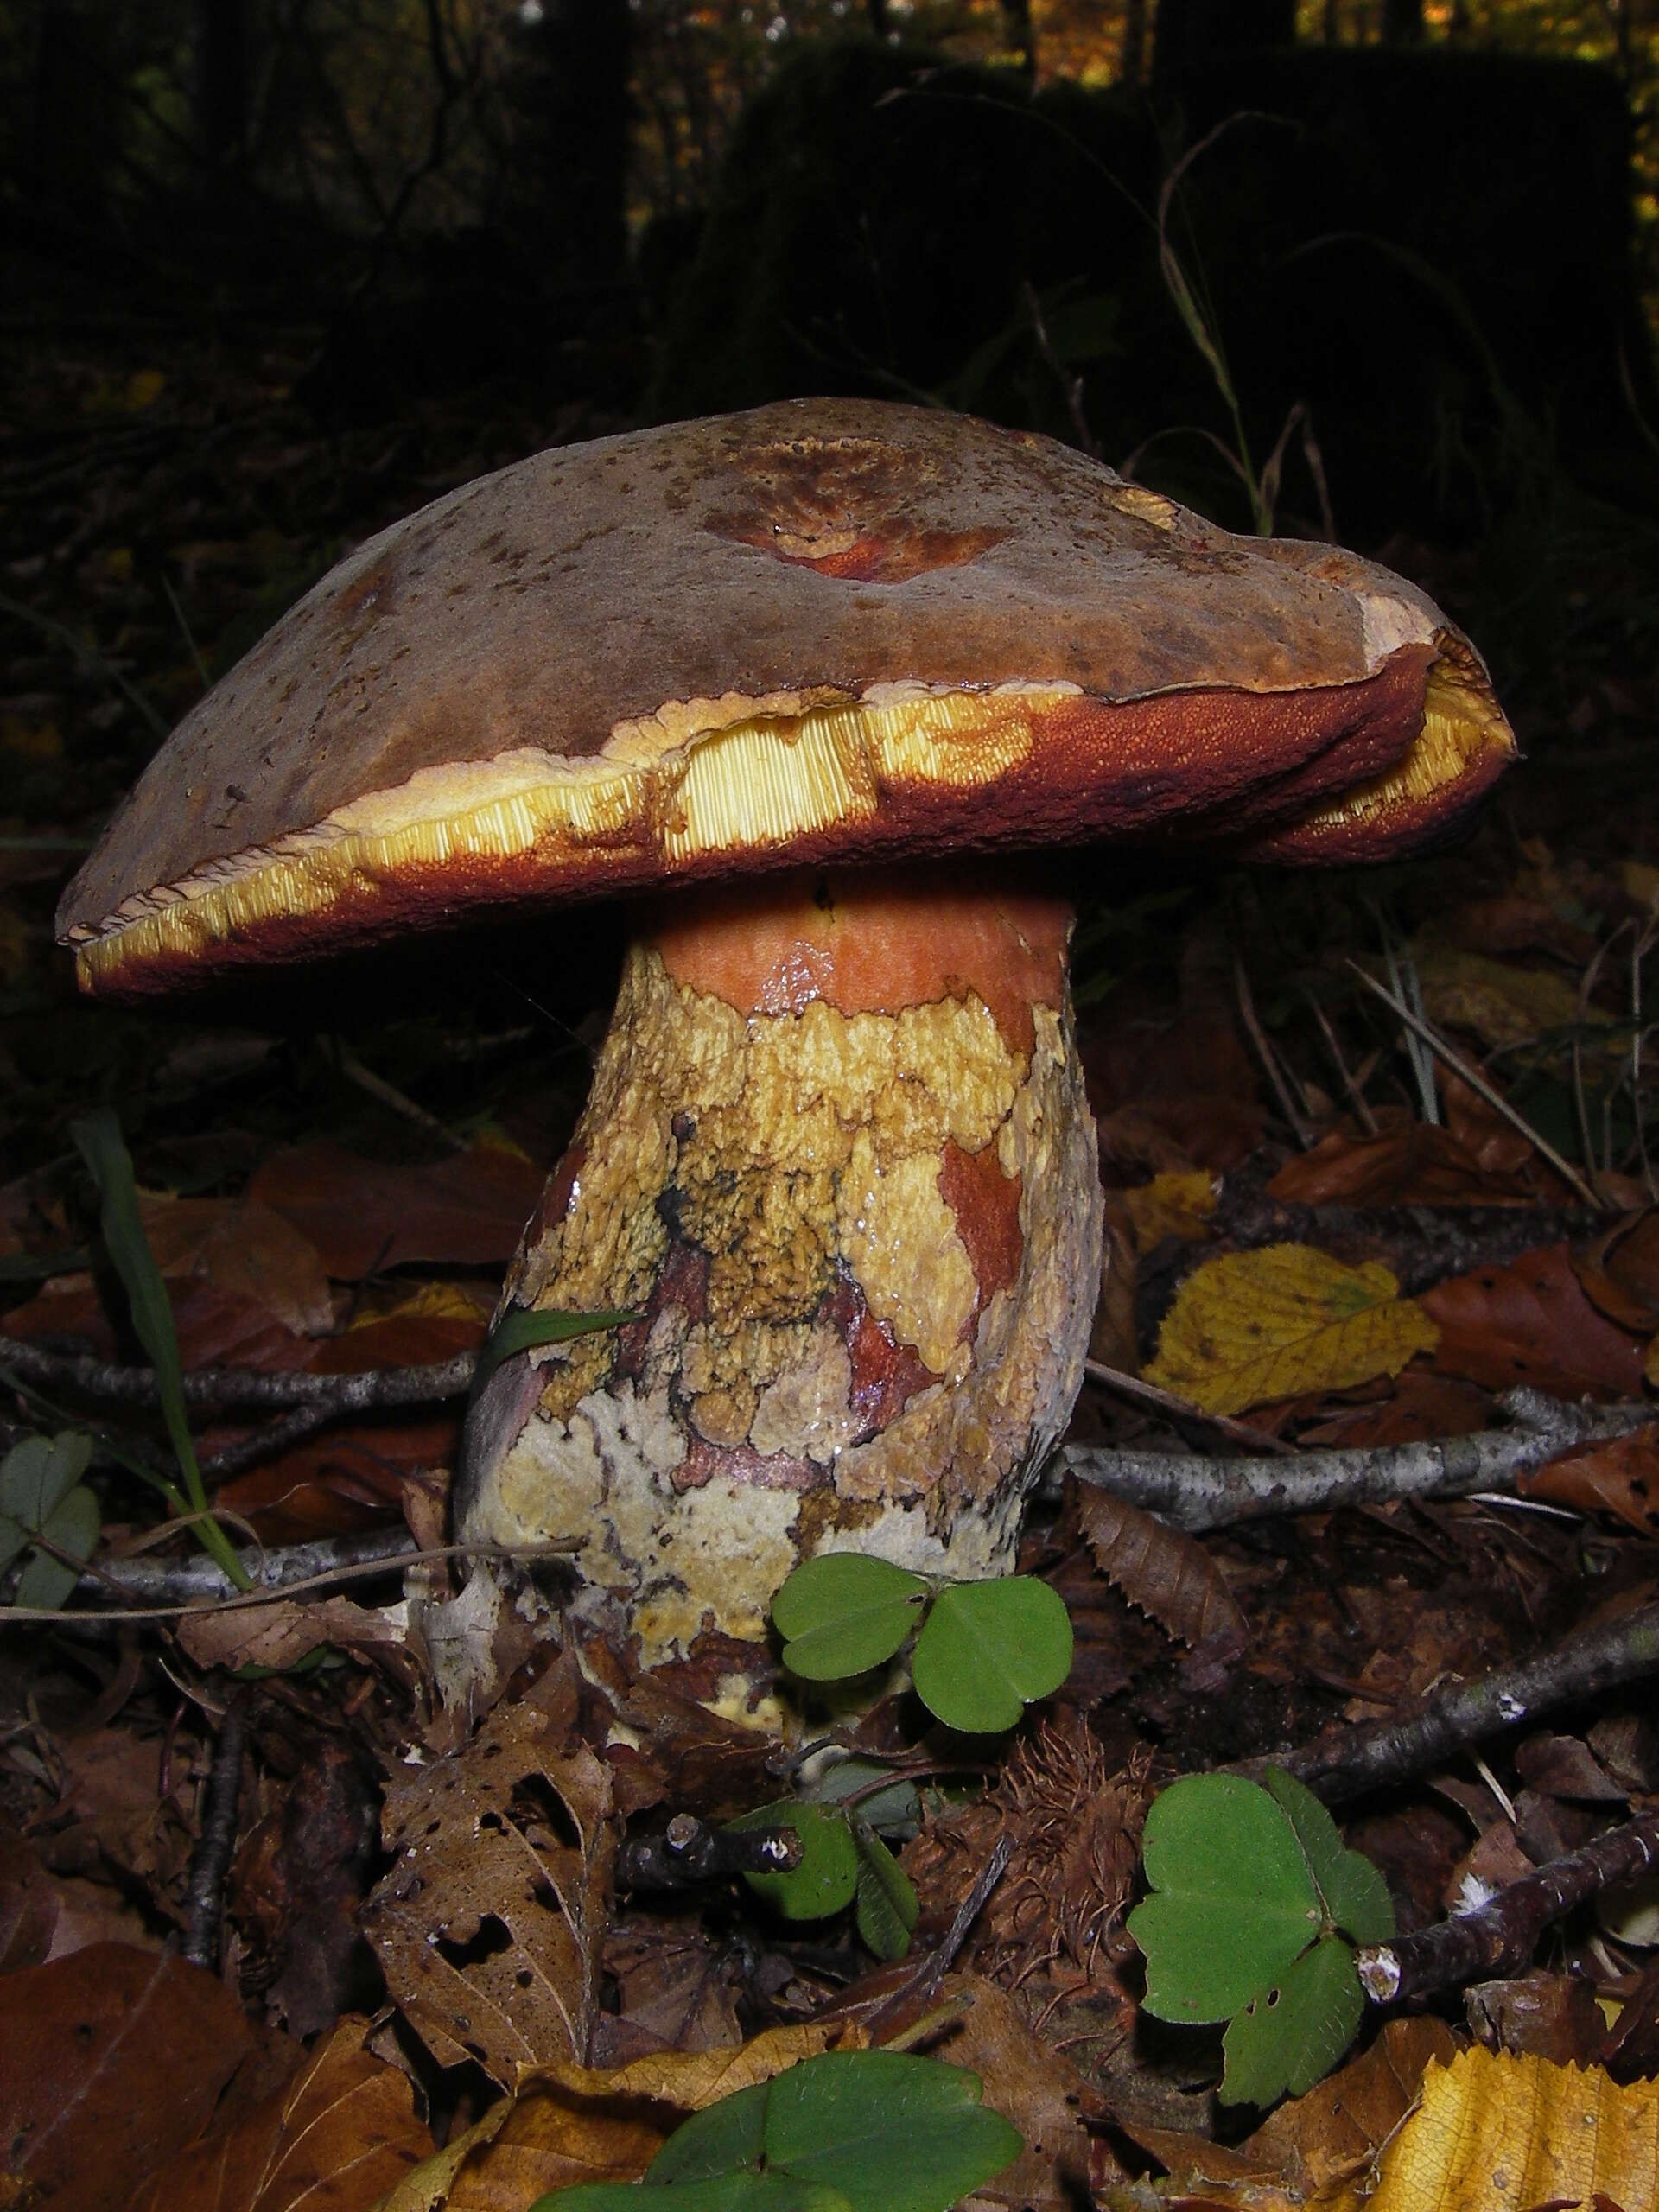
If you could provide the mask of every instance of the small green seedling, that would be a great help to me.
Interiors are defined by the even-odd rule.
[[[967,1582],[944,1581],[916,1574],[877,1557],[836,1552],[809,1560],[788,1577],[772,1602],[772,1621],[785,1640],[784,1662],[803,1680],[825,1682],[863,1673],[893,1658],[912,1633],[916,1638],[912,1664],[913,1683],[925,1705],[947,1726],[965,1733],[999,1733],[1016,1725],[1028,1703],[1050,1694],[1067,1679],[1072,1659],[1072,1630],[1064,1602],[1048,1585],[1025,1575]]]
[[[100,1231],[105,1246],[126,1291],[134,1329],[151,1362],[163,1419],[180,1473],[179,1484],[159,1479],[158,1485],[177,1515],[191,1519],[199,1541],[236,1588],[246,1590],[251,1582],[226,1535],[210,1513],[184,1403],[181,1366],[170,1302],[148,1243],[139,1210],[131,1161],[116,1115],[105,1108],[71,1122],[70,1133],[97,1186],[100,1201]]]
[[[876,1957],[886,1963],[904,1957],[919,1911],[909,1878],[868,1820],[858,1811],[785,1799],[740,1816],[728,1825],[736,1831],[782,1827],[792,1828],[803,1844],[800,1864],[786,1872],[744,1875],[752,1890],[788,1920],[812,1920],[827,1917],[853,1903],[860,1937]]]
[[[689,2120],[663,2145],[639,2183],[582,2185],[541,2197],[532,2212],[942,2212],[1001,2171],[1024,2148],[1022,2137],[1002,2116],[982,2108],[978,2077],[943,2062],[884,2050],[823,2054],[722,2100]]]
[[[74,1588],[79,1571],[70,1561],[85,1562],[94,1548],[101,1524],[100,1509],[94,1493],[80,1481],[92,1457],[92,1440],[82,1433],[65,1432],[50,1438],[41,1435],[25,1437],[0,1460],[0,1574],[26,1551],[28,1554],[10,1601],[16,1605],[53,1609],[63,1605]]]
[[[473,1383],[474,1392],[504,1360],[523,1351],[549,1344],[556,1344],[642,1319],[645,1316],[635,1311],[606,1311],[579,1313],[556,1309],[537,1310],[514,1306],[500,1317],[480,1351]]]
[[[1147,1957],[1146,2011],[1162,2019],[1187,2024],[1225,2022],[1223,2101],[1268,2104],[1285,2093],[1301,2094],[1331,2069],[1351,2042],[1364,2007],[1351,1944],[1384,1942],[1395,1932],[1392,1906],[1382,1877],[1369,1861],[1344,1845],[1331,1815],[1308,1789],[1281,1770],[1268,1769],[1263,1787],[1234,1776],[1186,1777],[1160,1794],[1149,1809],[1143,1840],[1143,1863],[1152,1893],[1128,1916],[1128,1930]]]

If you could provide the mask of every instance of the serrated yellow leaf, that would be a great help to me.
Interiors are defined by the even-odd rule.
[[[1645,2212],[1659,2200],[1659,2082],[1617,2085],[1604,2070],[1555,2064],[1533,2056],[1496,2055],[1478,2047],[1460,2054],[1449,2066],[1433,2063],[1424,2073],[1420,2106],[1381,2156],[1376,2189],[1366,2196],[1344,2195],[1337,2212],[1521,2212],[1540,2205],[1611,2203],[1624,2212]]]
[[[1572,1027],[1583,1020],[1576,983],[1550,969],[1516,966],[1459,948],[1436,945],[1418,950],[1417,963],[1427,1012],[1436,1025],[1472,1031],[1487,1047],[1502,1048],[1529,1042],[1543,1033]]]
[[[1170,1236],[1189,1242],[1200,1236],[1217,1202],[1216,1179],[1206,1170],[1159,1173],[1146,1185],[1127,1188],[1117,1193],[1129,1218],[1136,1254],[1145,1255]]]
[[[1211,1412],[1230,1414],[1275,1400],[1347,1387],[1399,1371],[1415,1352],[1435,1349],[1440,1332],[1415,1301],[1399,1298],[1396,1279],[1377,1262],[1351,1268],[1311,1246],[1282,1244],[1208,1261],[1186,1279],[1163,1322],[1157,1354],[1145,1377]]]

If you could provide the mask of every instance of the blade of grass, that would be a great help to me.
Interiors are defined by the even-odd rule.
[[[131,1161],[115,1114],[105,1108],[73,1122],[70,1133],[96,1184],[100,1197],[100,1227],[105,1245],[127,1292],[134,1327],[155,1370],[164,1423],[179,1466],[189,1510],[195,1517],[199,1540],[228,1578],[240,1589],[250,1586],[230,1541],[211,1516],[184,1404],[181,1363],[171,1308],[139,1217]]]

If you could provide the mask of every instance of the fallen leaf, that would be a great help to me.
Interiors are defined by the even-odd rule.
[[[177,1623],[178,1642],[198,1665],[238,1669],[251,1666],[282,1673],[321,1649],[334,1649],[378,1664],[404,1688],[413,1688],[419,1681],[418,1667],[410,1650],[401,1606],[385,1611],[361,1607],[344,1597],[335,1596],[313,1600],[276,1600],[266,1605],[217,1606],[181,1615]]]
[[[53,1880],[40,1862],[30,1842],[3,1815],[0,1814],[0,1974],[42,1962],[50,1950],[59,1916],[59,1900]]]
[[[1659,1535],[1659,1432],[1649,1427],[1620,1438],[1580,1447],[1522,1477],[1516,1483],[1516,1495],[1548,1500],[1582,1512],[1605,1512],[1624,1521],[1643,1535]]]
[[[1496,1175],[1448,1128],[1413,1122],[1399,1128],[1365,1137],[1332,1131],[1308,1152],[1287,1160],[1268,1185],[1268,1196],[1285,1205],[1340,1205],[1376,1208],[1412,1205],[1486,1205],[1528,1203],[1535,1196],[1527,1183],[1512,1174]]]
[[[1221,1634],[1242,1645],[1248,1640],[1248,1623],[1214,1559],[1197,1539],[1166,1525],[1145,1510],[1112,1497],[1093,1484],[1074,1484],[1077,1522],[1093,1557],[1108,1580],[1172,1635],[1193,1648]]]
[[[1183,1283],[1160,1328],[1157,1357],[1146,1370],[1147,1378],[1189,1399],[1209,1412],[1231,1414],[1275,1400],[1351,1387],[1377,1376],[1395,1374],[1416,1351],[1434,1350],[1438,1332],[1416,1301],[1399,1298],[1395,1277],[1377,1262],[1351,1268],[1310,1246],[1282,1244],[1218,1257],[1200,1266]]]
[[[397,1861],[365,1906],[363,1929],[378,1955],[391,1994],[441,2065],[474,2060],[499,2083],[509,2086],[519,2068],[588,2052],[616,1836],[608,1770],[533,1697],[498,1705],[465,1750],[390,1780],[382,1814],[383,1845]]]
[[[1497,2056],[1476,2047],[1446,2065],[1432,2063],[1422,2079],[1421,2103],[1381,2155],[1376,2192],[1344,2196],[1343,2212],[1522,2212],[1523,2208],[1585,2205],[1595,2198],[1631,2212],[1659,2196],[1659,2083],[1644,2082],[1621,2088],[1600,2069],[1554,2065],[1539,2057]]]
[[[1417,965],[1427,1015],[1435,1026],[1471,1031],[1489,1050],[1512,1047],[1577,1025],[1581,1021],[1577,986],[1554,969],[1516,966],[1477,953],[1440,944],[1417,949]]]
[[[1539,1971],[1516,1979],[1476,1984],[1464,1992],[1465,2006],[1471,2031],[1485,2048],[1515,2055],[1529,2054],[1561,2064],[1586,2065],[1598,2056],[1608,2029],[1591,1983],[1579,1976]]]
[[[215,1486],[215,1503],[247,1519],[261,1541],[270,1545],[302,1541],[321,1535],[345,1534],[397,1518],[411,1478],[454,1467],[460,1449],[460,1412],[411,1421],[384,1419],[359,1422],[308,1440],[243,1475]]]
[[[170,1955],[104,1942],[0,1978],[0,2139],[7,2145],[5,2176],[27,2201],[49,2201],[54,2212],[106,2212],[124,2203],[138,2183],[189,2142],[205,2125],[226,2082],[253,2046],[253,2037],[236,1998],[213,1976]]]
[[[1254,2159],[1270,2162],[1277,2177],[1300,2191],[1321,2191],[1363,2176],[1414,2105],[1425,2069],[1431,2062],[1448,2063],[1458,2054],[1458,2042],[1444,2022],[1427,2017],[1389,2020],[1370,2048],[1301,2096],[1278,2107],[1241,2148]]]
[[[400,2069],[372,2057],[363,2049],[366,2022],[344,2019],[294,2078],[227,2133],[209,2133],[151,2175],[130,2199],[126,2212],[368,2212],[433,2151],[430,2133],[416,2115],[412,2084]]]
[[[510,1259],[543,1187],[544,1173],[518,1149],[498,1141],[480,1141],[467,1153],[425,1166],[399,1166],[361,1158],[329,1140],[275,1154],[255,1173],[248,1194],[276,1211],[313,1242],[329,1275],[346,1281],[415,1262],[447,1265],[496,1265]]]
[[[441,2205],[448,2212],[521,2212],[543,2192],[587,2183],[635,2180],[683,2119],[724,2097],[765,2081],[827,2048],[830,2031],[823,2025],[806,2024],[769,2030],[734,2050],[652,2054],[618,2069],[598,2071],[568,2063],[538,2067],[519,2076],[515,2093],[492,2108],[473,2129],[391,2191],[380,2212],[423,2212]]]
[[[1100,2110],[1100,2099],[1066,2058],[1033,2034],[1030,2017],[1017,1999],[976,1974],[954,1974],[944,1978],[939,2001],[968,2000],[966,2015],[923,2047],[926,2056],[966,2069],[981,2078],[984,2104],[1011,2121],[1025,2139],[1025,2150],[995,2180],[976,2190],[971,2204],[1031,2208],[1031,2212],[1071,2212],[1090,2196],[1090,2137],[1084,2114]]]
[[[1589,1245],[1572,1252],[1573,1264],[1588,1295],[1599,1312],[1623,1327],[1649,1337],[1659,1328],[1659,1209],[1648,1208],[1634,1217],[1627,1216]]]
[[[1592,1307],[1572,1266],[1565,1244],[1534,1252],[1503,1268],[1484,1268],[1438,1284],[1421,1295],[1421,1306],[1440,1331],[1433,1363],[1438,1369],[1501,1390],[1524,1383],[1568,1399],[1588,1394],[1620,1397],[1640,1395],[1642,1348]]]
[[[1141,1255],[1149,1252],[1167,1236],[1187,1242],[1202,1240],[1215,1208],[1218,1193],[1217,1178],[1206,1170],[1159,1173],[1147,1184],[1127,1187],[1113,1194],[1131,1224],[1135,1249]]]

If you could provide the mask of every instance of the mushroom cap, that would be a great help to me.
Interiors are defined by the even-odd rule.
[[[808,400],[546,452],[460,488],[369,541],[334,568],[187,716],[154,759],[64,897],[58,922],[88,988],[122,994],[505,907],[798,863],[1180,833],[1284,858],[1359,859],[1400,851],[1464,808],[1511,757],[1515,746],[1475,652],[1422,593],[1377,566],[1327,545],[1236,537],[1053,441],[937,411],[867,401]]]

